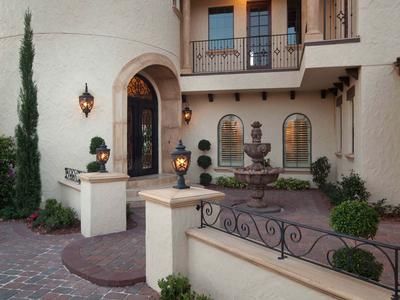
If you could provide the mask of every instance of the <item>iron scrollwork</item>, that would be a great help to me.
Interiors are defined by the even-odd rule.
[[[68,180],[72,181],[78,184],[82,183],[81,182],[79,178],[79,174],[84,172],[76,169],[69,168],[65,168],[65,179]]]
[[[400,246],[392,245],[342,234],[328,230],[307,225],[283,219],[269,215],[263,215],[215,202],[203,200],[197,207],[201,215],[201,228],[209,227],[270,249],[279,252],[279,259],[284,259],[289,256],[326,268],[333,270],[393,291],[393,300],[400,300],[399,293],[399,256]],[[369,248],[378,256],[385,267],[382,280],[378,281],[355,274],[336,268],[333,259],[336,251],[344,248],[358,249],[363,248]]]

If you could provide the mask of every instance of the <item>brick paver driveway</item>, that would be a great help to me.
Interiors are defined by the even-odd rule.
[[[84,238],[79,234],[73,234],[53,236],[49,235],[37,235],[28,230],[25,224],[16,222],[0,222],[0,300],[7,299],[139,299],[153,299],[154,291],[143,283],[139,283],[133,286],[118,288],[101,287],[91,283],[67,271],[61,261],[61,253],[65,246],[72,242]]]

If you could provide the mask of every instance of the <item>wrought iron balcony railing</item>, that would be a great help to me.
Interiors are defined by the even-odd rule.
[[[260,36],[224,39],[195,41],[191,42],[192,46],[192,57],[193,73],[226,73],[261,70],[293,70],[299,68],[302,53],[297,34],[278,34],[276,35],[268,35]]]
[[[400,300],[399,269],[399,258],[400,246],[387,244],[375,241],[355,237],[279,218],[269,215],[263,215],[224,205],[217,202],[201,201],[197,208],[201,214],[201,228],[209,227],[270,249],[277,252],[278,259],[284,259],[289,256],[339,272],[387,289],[393,292],[392,300]],[[365,261],[360,265],[359,255],[368,253],[372,257],[370,261]],[[337,267],[340,263],[344,268]]]

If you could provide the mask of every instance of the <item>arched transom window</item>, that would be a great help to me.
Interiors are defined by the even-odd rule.
[[[283,163],[284,167],[289,168],[309,168],[311,163],[311,124],[309,120],[305,115],[296,113],[288,116],[284,122],[283,127],[283,145],[284,149],[283,154]]]
[[[134,76],[130,81],[127,88],[128,97],[136,97],[152,99],[152,94],[151,90],[148,85],[143,79],[138,76]]]
[[[223,117],[219,122],[218,129],[219,139],[219,143],[218,148],[219,152],[218,156],[219,166],[232,167],[238,167],[243,166],[243,124],[240,118],[235,115],[231,114]]]

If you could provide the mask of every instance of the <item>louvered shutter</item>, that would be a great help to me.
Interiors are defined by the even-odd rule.
[[[229,167],[238,167],[243,166],[243,125],[241,121],[237,116],[233,115],[227,115],[220,120],[219,125],[219,165]]]
[[[311,126],[309,121],[307,117],[298,113],[287,118],[284,125],[284,167],[293,168],[306,168],[310,167],[311,161]]]

